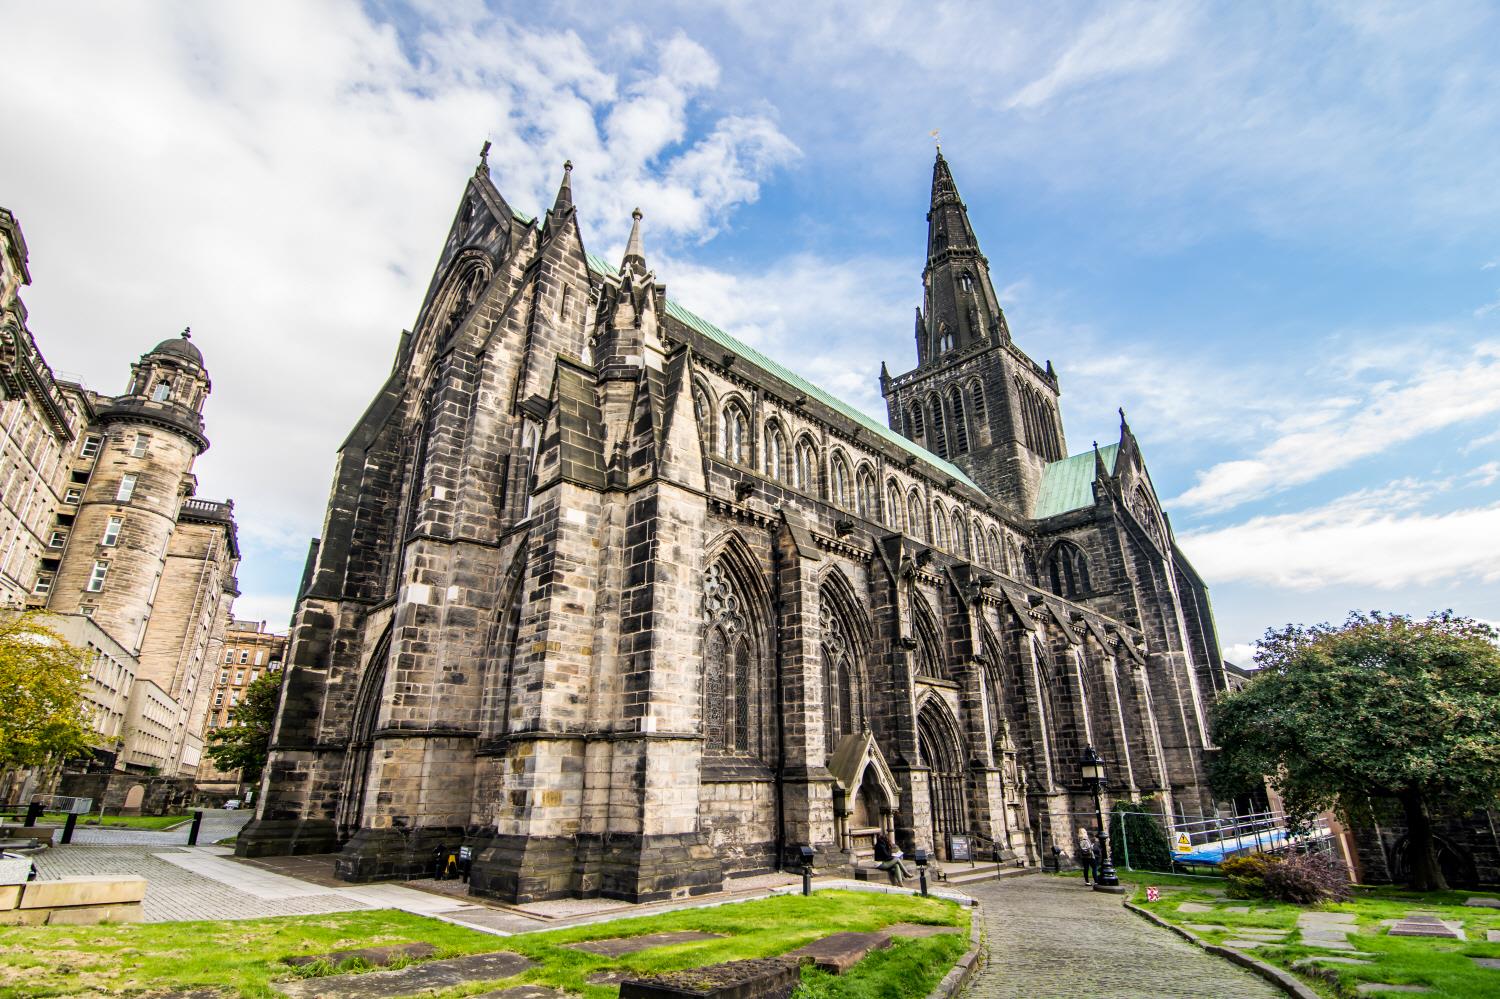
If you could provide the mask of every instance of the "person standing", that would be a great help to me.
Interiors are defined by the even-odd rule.
[[[1098,858],[1097,847],[1090,837],[1086,829],[1079,829],[1077,859],[1083,870],[1084,881],[1086,885],[1092,884],[1097,875],[1098,867]]]

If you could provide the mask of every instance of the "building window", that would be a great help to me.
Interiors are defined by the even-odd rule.
[[[744,463],[749,449],[749,420],[744,409],[736,403],[732,402],[723,410],[723,432],[721,453],[725,460],[736,463]]]
[[[225,664],[234,663],[235,651],[232,647],[226,650]]]
[[[136,433],[133,447],[131,453],[133,457],[140,458],[147,456],[150,439],[150,434],[146,433]]]
[[[258,676],[259,671],[252,669],[249,674],[249,683],[253,684],[256,680]]]
[[[1062,540],[1057,543],[1048,555],[1046,569],[1052,591],[1060,596],[1071,599],[1089,594],[1090,588],[1087,560],[1082,549],[1070,541]]]
[[[116,502],[126,502],[131,500],[136,486],[138,476],[134,473],[127,473],[122,476],[117,492]]]
[[[815,446],[810,439],[805,436],[798,440],[795,450],[795,486],[807,492],[816,493],[818,488],[818,454]]]
[[[221,670],[219,677],[219,685],[227,685],[229,674],[227,670]]]
[[[214,707],[221,707],[223,703],[224,695],[222,691],[218,691],[215,695],[214,702]]]
[[[92,605],[84,605],[80,607],[80,612],[85,618],[93,618],[96,608]]]
[[[55,574],[48,572],[44,572],[39,575],[34,585],[33,592],[35,595],[44,596],[50,592]]]
[[[262,664],[264,660],[264,649],[257,649],[255,656],[254,663],[258,666]]]
[[[245,671],[242,669],[235,671],[234,683],[241,686],[244,682],[244,675]]]
[[[97,435],[89,435],[84,438],[80,451],[80,456],[89,459],[95,458],[100,452],[102,441],[101,437]]]
[[[109,547],[116,545],[120,534],[123,523],[123,518],[118,516],[111,516],[108,520],[105,532],[101,541],[101,545]]]
[[[833,460],[831,474],[832,500],[837,506],[845,508],[851,507],[850,483],[850,476],[847,464],[842,454],[836,453]]]
[[[249,650],[241,650],[239,660],[240,664],[246,664],[249,660]]]
[[[59,530],[54,530],[49,537],[48,548],[59,549],[63,548],[66,542],[67,532]]]
[[[109,569],[109,563],[105,561],[96,561],[86,588],[88,592],[101,592]]]
[[[76,504],[80,501],[82,493],[81,489],[74,487],[69,487],[65,492],[63,503],[68,504]]]
[[[784,481],[787,477],[786,459],[787,457],[785,437],[777,424],[768,424],[765,441],[765,468],[767,476],[777,481]]]
[[[170,386],[168,382],[164,381],[160,381],[156,385],[152,392],[151,398],[155,401],[164,402],[168,399],[170,392]]]

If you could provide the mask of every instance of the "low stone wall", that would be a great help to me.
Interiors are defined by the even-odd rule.
[[[77,877],[0,886],[0,925],[89,925],[107,922],[139,922],[143,920],[142,906],[147,882],[144,878],[122,877]]]
[[[149,776],[118,772],[102,774],[64,774],[60,779],[58,793],[62,795],[91,798],[94,803],[93,811],[97,812],[102,804],[105,815],[164,815],[186,810],[194,791],[194,780],[188,777]],[[138,787],[140,792],[132,793]]]

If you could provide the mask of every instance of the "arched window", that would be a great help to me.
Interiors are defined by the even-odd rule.
[[[934,503],[932,511],[932,537],[931,542],[936,548],[946,549],[948,545],[947,524],[946,518],[939,504]]]
[[[1047,580],[1053,592],[1060,596],[1072,599],[1090,592],[1087,561],[1082,549],[1071,541],[1061,540],[1056,543],[1048,554],[1045,566]]]
[[[707,751],[743,755],[756,755],[759,751],[757,731],[753,721],[758,715],[758,659],[752,634],[747,625],[744,602],[728,569],[722,562],[716,562],[706,571],[704,587],[707,623],[702,684],[702,714],[705,743]]]
[[[166,380],[158,381],[152,391],[151,396],[152,401],[164,402],[168,400],[170,393],[170,385]]]
[[[921,402],[913,402],[909,410],[909,426],[911,439],[921,441],[925,435],[923,413],[923,408]]]
[[[961,391],[957,385],[950,387],[947,396],[947,407],[950,432],[948,436],[952,447],[952,453],[957,456],[968,452],[968,435]]]
[[[740,403],[732,400],[724,408],[722,418],[722,439],[720,451],[725,460],[741,464],[745,463],[749,453],[750,441],[748,413]]]
[[[1007,566],[1004,550],[1000,538],[992,527],[988,533],[988,538],[992,561],[992,566],[997,572],[1007,572]]]
[[[926,540],[927,533],[923,502],[917,490],[913,489],[909,492],[907,504],[908,528],[911,537],[920,540]]]
[[[969,386],[970,415],[976,428],[984,421],[986,412],[983,386],[979,380],[973,380]]]
[[[856,473],[857,510],[861,516],[875,521],[879,516],[879,497],[877,481],[873,472],[868,464],[861,464]]]
[[[864,726],[858,687],[857,650],[846,622],[833,605],[832,599],[825,588],[820,599],[821,652],[824,692],[824,708],[826,751],[832,753],[840,740],[845,736],[857,733]]]
[[[818,467],[817,448],[809,437],[804,435],[798,439],[795,449],[795,486],[807,492],[818,493]]]
[[[912,633],[916,640],[914,652],[915,675],[936,679],[944,679],[943,659],[938,634],[926,606],[919,599],[913,605],[912,614],[913,624]]]
[[[973,277],[968,271],[964,271],[960,278],[960,284],[962,291],[967,294],[973,291]]]
[[[695,383],[692,390],[694,414],[699,425],[700,434],[707,445],[707,449],[711,451],[714,445],[714,427],[713,406],[707,391],[701,384]]]
[[[851,477],[847,462],[842,453],[836,450],[831,463],[831,499],[834,504],[842,508],[848,509],[852,506]]]
[[[888,480],[887,495],[886,523],[894,531],[902,531],[904,525],[903,506],[900,489],[895,479]]]
[[[931,434],[929,446],[933,453],[946,458],[948,455],[941,400],[935,394],[928,398],[926,406],[930,417]]]
[[[1136,517],[1151,538],[1160,546],[1164,546],[1164,533],[1155,505],[1143,484],[1136,486],[1132,498],[1131,507]]]
[[[970,556],[966,526],[961,512],[955,510],[952,519],[953,543],[953,551],[961,558],[968,560]]]
[[[789,470],[787,462],[788,456],[786,446],[786,439],[778,423],[773,421],[767,424],[765,435],[765,475],[779,482],[786,481]]]

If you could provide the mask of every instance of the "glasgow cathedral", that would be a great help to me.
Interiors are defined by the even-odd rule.
[[[296,606],[287,674],[255,821],[237,839],[240,855],[337,852],[337,875],[357,882],[425,873],[438,844],[471,848],[470,892],[507,901],[594,896],[646,900],[716,891],[734,878],[780,868],[810,845],[820,871],[850,870],[888,833],[901,847],[1027,866],[1076,837],[1075,814],[1093,809],[1078,772],[1088,744],[1111,762],[1110,797],[1146,799],[1169,818],[1215,811],[1205,774],[1206,709],[1226,683],[1205,586],[1178,548],[1124,414],[1117,441],[1069,452],[1058,407],[1060,376],[1015,342],[947,161],[934,164],[914,368],[897,376],[879,368],[888,421],[883,426],[674,302],[648,262],[638,213],[618,267],[586,252],[568,172],[544,218],[515,211],[492,182],[484,156],[466,187],[414,327],[401,335],[391,371],[339,450],[322,537],[313,543]]]

